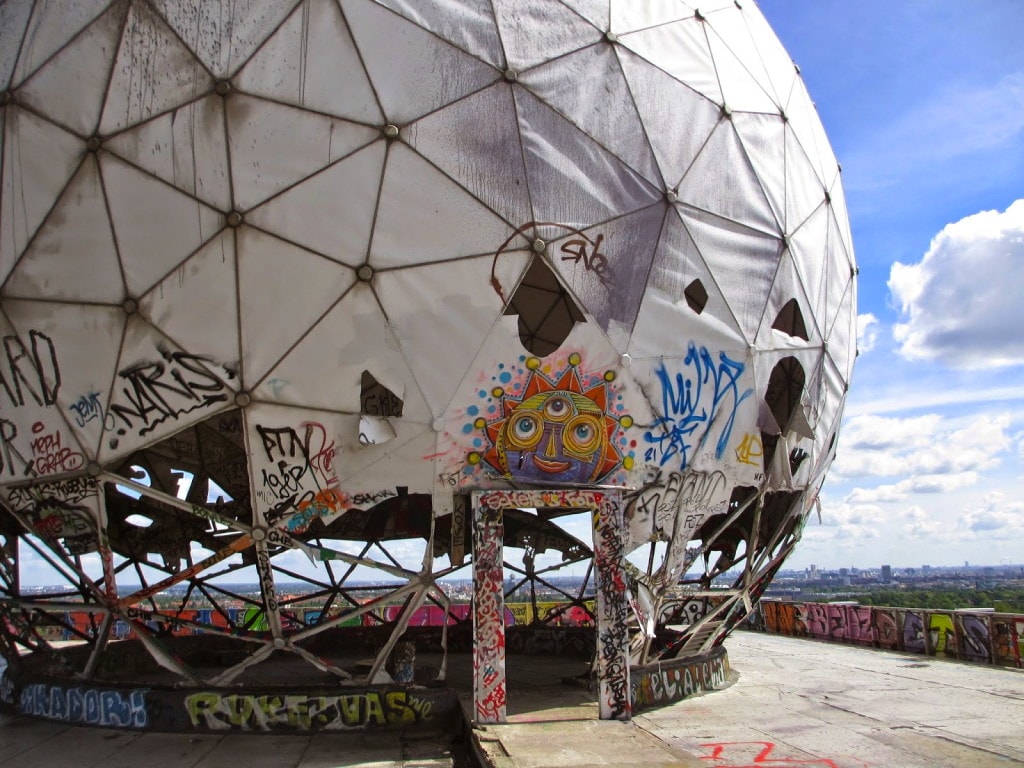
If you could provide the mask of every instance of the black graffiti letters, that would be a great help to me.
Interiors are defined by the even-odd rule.
[[[27,348],[20,338],[14,335],[3,336],[4,357],[0,361],[0,390],[3,394],[0,404],[17,408],[33,403],[38,406],[49,406],[55,404],[61,381],[61,377],[54,344],[48,336],[36,330],[29,330]]]
[[[122,384],[109,408],[108,429],[116,429],[119,435],[133,429],[141,436],[152,431],[165,422],[175,420],[193,411],[226,401],[228,397],[227,388],[221,380],[204,368],[203,364],[212,362],[209,358],[182,352],[160,349],[162,360],[142,361],[126,367],[117,372]]]

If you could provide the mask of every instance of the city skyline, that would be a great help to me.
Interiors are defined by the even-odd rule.
[[[999,0],[965,9],[948,2],[791,3],[784,0],[764,0],[759,6],[800,69],[841,165],[859,271],[860,354],[853,376],[836,458],[821,494],[821,524],[814,512],[786,568],[861,560],[947,564],[1018,559],[1024,548],[1024,395],[1024,281],[1013,267],[1024,259],[1024,93],[1024,56],[1015,31],[1024,28],[1024,4]]]

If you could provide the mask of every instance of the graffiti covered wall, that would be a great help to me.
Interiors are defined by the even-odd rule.
[[[1024,663],[1024,616],[983,611],[959,610],[955,611],[863,606],[852,604],[801,603],[768,599],[758,604],[744,623],[749,628],[790,636],[855,644],[972,662],[1023,668]]]

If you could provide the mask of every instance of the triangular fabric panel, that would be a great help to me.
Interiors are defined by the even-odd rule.
[[[385,497],[378,492],[386,489],[389,495],[393,495],[396,467],[403,467],[402,482],[422,493],[431,487],[435,475],[434,462],[426,458],[435,452],[436,434],[430,426],[393,418],[387,421],[396,429],[395,437],[383,443],[377,444],[363,440],[362,444],[353,445],[351,441],[342,440],[335,461],[338,469],[339,481],[344,484],[353,500],[359,500],[360,495],[366,495],[370,499]],[[367,507],[373,501],[362,501],[360,506]]]
[[[204,0],[152,0],[153,4],[177,33],[216,78],[224,79],[234,74],[288,14],[294,6],[296,0],[221,0],[215,3]]]
[[[354,283],[355,276],[352,270],[323,257],[249,227],[237,229],[238,273],[241,337],[244,365],[242,372],[246,388],[252,389],[263,377]],[[281,291],[281,281],[287,277],[288,282],[303,288],[293,291]]]
[[[792,130],[787,124],[786,137],[786,158],[787,212],[786,219],[788,231],[792,231],[801,225],[812,212],[825,202],[826,194],[824,185],[816,176]]]
[[[164,183],[140,172],[111,155],[104,154],[99,158],[129,294],[136,297],[144,293],[220,230],[224,225],[224,215]]]
[[[374,218],[387,144],[381,140],[307,179],[246,214],[246,221],[283,238],[354,267],[366,262],[370,231]]]
[[[232,204],[225,129],[224,99],[217,95],[209,95],[123,132],[103,142],[104,149],[111,152],[179,189],[222,211],[230,210]]]
[[[317,172],[380,137],[380,130],[241,95],[234,95],[227,101],[227,120],[234,195],[237,207],[244,212],[289,186]]]
[[[374,269],[416,265],[421,263],[495,252],[512,232],[512,227],[402,143],[391,144],[385,171],[369,262]]]
[[[529,221],[531,217],[526,175],[511,89],[505,83],[499,83],[422,118],[403,129],[402,136],[406,142],[508,222],[517,224]]]
[[[563,4],[570,8],[600,30],[607,32],[610,28],[610,4],[604,0],[560,0]]]
[[[505,58],[493,17],[492,3],[488,0],[464,0],[456,5],[448,5],[436,3],[424,3],[419,0],[378,0],[379,4],[392,10],[434,34],[498,69],[506,68]]]
[[[615,154],[655,186],[663,189],[666,185],[660,174],[643,126],[635,108],[604,110],[597,106],[609,103],[630,105],[633,99],[612,45],[600,43],[560,58],[523,75],[519,80],[536,95],[562,113],[569,120]]]
[[[764,312],[755,342],[757,350],[784,348],[801,348],[809,346],[820,346],[822,342],[822,333],[817,324],[818,316],[813,313],[813,305],[805,290],[791,252],[787,249],[781,255],[774,282],[766,302]],[[792,336],[781,330],[773,329],[773,325],[785,306],[794,299],[805,327],[807,339]]]
[[[183,350],[136,313],[128,318],[124,340],[107,410],[107,435],[100,451],[100,462],[110,462],[199,422],[220,411],[235,407],[235,395],[238,389],[238,376],[230,361],[218,360],[201,349]]]
[[[96,157],[90,154],[86,158],[9,278],[4,289],[5,296],[36,298],[43,296],[52,299],[118,304],[125,298],[124,284],[102,190]]]
[[[775,96],[774,102],[785,107],[788,103],[794,85],[799,79],[795,66],[758,7],[754,4],[743,4],[744,18],[750,31],[754,50],[757,56],[763,63]]]
[[[788,119],[797,139],[818,175],[819,181],[823,187],[829,187],[836,170],[836,162],[821,122],[817,117],[817,109],[812,101],[802,80],[797,79],[787,106]]]
[[[743,333],[711,272],[676,211],[667,216],[633,332],[628,353],[635,358],[684,355],[691,341],[700,338],[729,349],[741,348],[746,344]],[[686,291],[696,280],[707,294],[706,303],[699,314],[686,300]]]
[[[645,130],[646,139],[651,145],[666,187],[673,189],[688,169],[722,118],[720,106],[651,64],[638,55],[623,47],[618,47],[617,54]],[[657,130],[647,128],[657,126]]]
[[[191,101],[199,94],[209,92],[213,85],[212,78],[163,21],[145,4],[137,3],[132,5],[112,75],[111,88],[104,108],[101,129],[102,134],[110,134]]]
[[[724,46],[736,59],[737,63],[747,75],[752,83],[756,83],[764,96],[754,93],[749,94],[762,109],[756,110],[778,114],[784,105],[778,98],[771,80],[765,68],[765,63],[761,57],[746,21],[746,11],[735,4],[731,3],[709,16],[709,41],[715,56],[716,65],[719,64],[718,50]],[[733,111],[745,111],[749,108],[734,101],[729,89],[723,84],[723,89],[726,102]],[[763,103],[765,96],[769,100],[770,106]]]
[[[24,110],[12,106],[6,108],[2,165],[3,179],[0,188],[0,279],[5,279],[33,235],[58,198],[80,162],[84,146],[81,140]]]
[[[266,375],[254,394],[260,400],[320,409],[359,414],[362,374],[366,370],[403,401],[403,419],[428,423],[433,417],[424,402],[398,342],[369,286],[358,282],[302,339],[273,370]]]
[[[33,43],[21,49],[11,84],[14,88],[31,75],[81,30],[100,15],[112,4],[113,0],[84,0],[73,3],[4,3],[4,11],[9,6],[26,5],[35,6],[25,34]],[[5,50],[10,41],[5,34],[1,38]],[[19,36],[13,43],[13,50],[18,50]],[[7,31],[0,25],[0,30]]]
[[[766,235],[733,222],[690,209],[681,209],[680,214],[699,252],[712,272],[719,280],[719,285],[732,312],[738,320],[746,340],[753,342],[764,311],[764,304],[774,277],[772,266],[777,267],[783,246],[779,238]]]
[[[730,121],[722,121],[716,129],[678,185],[677,195],[680,202],[767,233],[780,233],[782,229],[769,204],[762,187],[748,159],[745,151]],[[728,189],[722,182],[720,169],[724,166],[730,168]]]
[[[334,116],[381,126],[384,120],[340,9],[334,0],[305,0],[257,52],[232,81],[240,91]]]
[[[714,60],[724,102],[733,112],[741,111],[779,114],[779,106],[773,101],[770,84],[763,72],[763,67],[749,55],[751,49],[746,49],[747,54],[742,61],[722,40],[714,30],[720,15],[715,15],[706,26],[708,31],[708,43]],[[762,79],[756,79],[747,68],[748,64],[756,67],[755,71],[761,70]],[[724,18],[730,18],[730,11],[726,10]],[[734,6],[731,11],[739,12]]]
[[[0,5],[0,91],[8,90],[11,84],[11,80],[24,37],[24,33],[29,21],[35,3],[28,0],[23,0],[19,2],[7,2]]]
[[[428,268],[406,269],[380,273],[375,277],[377,291],[389,323],[399,341],[433,414],[442,414],[493,324],[502,316],[503,304],[490,285],[493,256],[432,265]],[[464,286],[476,286],[476,290],[466,290]],[[445,317],[444,323],[437,322],[439,317]]]
[[[618,38],[619,43],[649,61],[657,61],[660,69],[720,106],[723,104],[723,95],[714,69],[713,62],[703,23],[693,18],[688,18],[681,21],[657,26],[626,34],[620,34]],[[685,7],[679,2],[679,8]]]
[[[692,8],[677,0],[650,0],[642,3],[616,2],[609,3],[610,28],[613,33],[621,35],[686,19],[693,19],[694,13]]]
[[[592,315],[606,334],[615,329],[618,337],[629,338],[645,290],[666,215],[666,204],[660,203],[580,232],[550,231],[554,228],[541,228],[541,234],[548,243],[549,258],[566,285],[570,287],[585,311]]]
[[[662,192],[608,151],[599,145],[527,91],[517,86],[515,94],[520,119],[522,140],[528,175],[532,181],[530,190],[534,211],[534,219],[579,228],[645,207],[662,198]]]
[[[507,67],[518,72],[559,57],[602,40],[605,30],[598,29],[579,15],[560,4],[540,4],[518,0],[492,0],[495,17],[507,59]]]
[[[732,113],[731,122],[777,222],[783,232],[789,232],[786,206],[786,125],[781,115],[774,115],[754,113]]]
[[[20,375],[14,381],[7,372],[0,386],[0,398],[6,419],[17,425],[17,437],[7,441],[14,444],[19,455],[37,462],[41,456],[33,456],[31,442],[41,434],[56,435],[61,446],[69,447],[72,442],[79,444],[81,456],[68,455],[44,474],[82,469],[88,461],[97,457],[106,422],[107,398],[115,373],[126,315],[120,308],[47,302],[44,310],[35,302],[5,301],[5,308],[18,333],[18,339],[4,340],[9,347],[19,347],[34,364],[19,366]],[[26,423],[20,404],[44,404],[43,430],[38,432],[31,418]],[[39,409],[34,409],[35,419],[39,419]],[[11,468],[4,466],[5,475]]]
[[[829,265],[827,250],[827,241],[829,221],[829,212],[827,206],[820,206],[787,240],[810,303],[808,314],[815,318],[815,323],[820,323],[828,317],[827,308],[827,279]]]
[[[476,59],[390,11],[366,0],[342,0],[341,5],[388,122],[401,125],[484,87],[496,80],[500,75],[493,67]],[[395,46],[402,46],[403,67],[396,67],[393,52]],[[458,71],[459,77],[450,77],[446,73]]]
[[[19,100],[80,135],[88,136],[96,133],[103,96],[106,92],[113,53],[116,49],[124,15],[124,5],[119,5],[106,12],[69,43],[19,88]]]
[[[226,229],[184,262],[139,300],[139,313],[182,349],[200,350],[234,371],[239,370],[241,359],[239,348],[238,313],[235,280],[235,239],[233,230]]]

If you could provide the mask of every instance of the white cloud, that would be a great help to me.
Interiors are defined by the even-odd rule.
[[[955,368],[982,369],[1024,364],[1024,335],[1019,331],[1024,324],[1024,282],[1018,273],[1024,260],[1024,202],[1022,198],[1003,211],[984,211],[948,225],[934,238],[929,249],[920,262],[908,265],[897,262],[892,265],[888,286],[900,309],[903,321],[894,326],[893,332],[901,354],[909,359],[937,360]]]
[[[868,313],[858,315],[857,320],[857,349],[859,353],[866,353],[871,351],[875,346],[878,336],[878,319],[874,314]]]
[[[910,477],[897,483],[878,486],[874,488],[856,488],[843,500],[851,504],[859,504],[875,502],[890,502],[899,501],[913,494],[923,494],[946,493],[976,484],[979,478],[978,473],[971,471],[952,474],[941,474]]]
[[[989,539],[1006,539],[1024,536],[1024,501],[1010,497],[1002,493],[990,493],[983,498],[979,507],[967,511],[962,520],[962,527],[976,536]]]
[[[923,489],[921,475],[954,475],[991,469],[1000,464],[1004,454],[1012,449],[1010,430],[1011,418],[1006,414],[980,414],[966,423],[948,420],[935,414],[908,418],[889,418],[873,416],[851,417],[842,429],[837,457],[832,469],[833,476],[846,479],[908,476]]]

